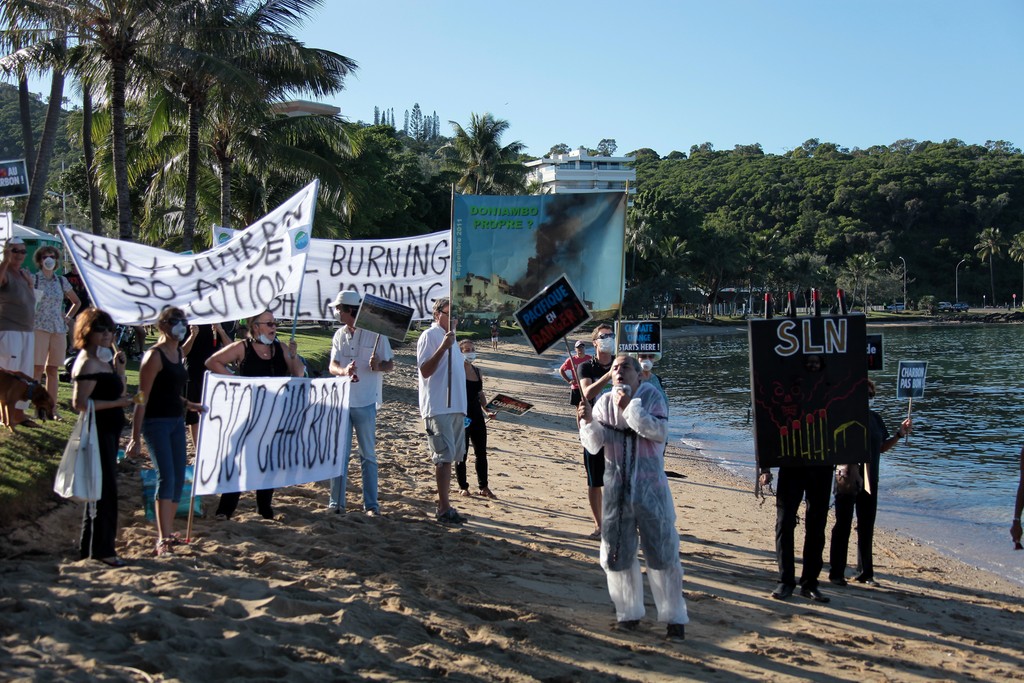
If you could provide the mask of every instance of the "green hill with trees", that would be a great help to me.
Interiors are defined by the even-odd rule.
[[[901,300],[905,261],[908,297],[912,302],[927,296],[952,301],[958,275],[960,298],[975,305],[1012,303],[1012,291],[1020,296],[1024,280],[1024,154],[1007,142],[989,142],[982,146],[951,139],[940,143],[905,140],[864,150],[851,150],[810,139],[787,155],[766,155],[756,143],[718,152],[708,144],[692,147],[689,154],[674,152],[663,158],[651,149],[635,150],[638,193],[629,217],[627,275],[638,303],[655,297],[655,292],[682,290],[693,284],[708,294],[729,286],[806,293],[814,285],[827,291],[837,284],[853,293],[861,304]]]

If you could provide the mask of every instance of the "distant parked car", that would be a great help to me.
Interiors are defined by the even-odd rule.
[[[969,309],[969,304],[962,302],[958,302],[952,305],[952,310],[959,312],[967,312]]]
[[[903,312],[905,309],[905,305],[902,303],[895,303],[886,306],[885,309],[888,312]]]
[[[946,301],[942,301],[937,303],[937,309],[940,311],[950,311],[954,310],[951,302]]]

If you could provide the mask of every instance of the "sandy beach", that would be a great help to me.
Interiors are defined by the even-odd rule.
[[[397,369],[385,379],[385,405],[377,418],[382,518],[369,518],[359,510],[358,457],[351,467],[348,514],[328,514],[326,482],[279,490],[274,521],[259,518],[252,494],[245,494],[234,521],[195,520],[194,542],[159,560],[152,555],[155,528],[143,516],[138,471],[146,462],[122,462],[120,553],[132,566],[118,570],[76,559],[80,506],[66,502],[0,537],[0,680],[168,680],[579,681],[774,680],[859,681],[1024,680],[1024,589],[885,531],[876,531],[876,574],[881,587],[822,585],[832,601],[824,606],[796,596],[782,603],[768,596],[775,585],[774,499],[755,500],[752,482],[738,480],[694,453],[671,447],[666,458],[678,519],[690,621],[684,642],[667,642],[648,595],[648,614],[638,632],[624,634],[610,630],[615,619],[591,530],[580,449],[565,384],[550,371],[565,352],[559,348],[539,357],[518,340],[478,349],[488,395],[500,392],[535,404],[522,418],[502,413],[489,424],[490,486],[498,499],[454,497],[455,504],[470,521],[460,528],[434,522],[434,480],[416,404],[414,348],[397,348]],[[798,564],[803,528],[797,527]]]

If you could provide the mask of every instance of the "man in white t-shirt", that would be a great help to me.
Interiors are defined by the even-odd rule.
[[[356,328],[354,324],[361,304],[361,296],[355,291],[342,291],[332,303],[336,317],[342,324],[333,337],[329,370],[332,375],[350,378],[348,398],[350,416],[348,430],[342,434],[342,464],[341,475],[332,479],[329,506],[335,513],[344,513],[345,507],[347,476],[353,429],[356,436],[360,453],[363,494],[363,509],[369,517],[379,516],[378,487],[378,466],[375,447],[376,413],[382,402],[383,373],[394,369],[393,355],[388,337]]]
[[[420,413],[424,419],[432,461],[435,466],[435,475],[438,493],[437,521],[449,524],[460,524],[466,521],[449,503],[452,463],[462,461],[466,451],[464,422],[467,409],[466,382],[463,354],[456,343],[454,318],[450,319],[450,302],[448,298],[436,299],[433,308],[433,325],[420,336],[417,345],[417,357]]]

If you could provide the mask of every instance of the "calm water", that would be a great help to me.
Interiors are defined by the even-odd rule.
[[[879,387],[875,406],[892,432],[907,413],[907,402],[894,399],[898,360],[928,360],[925,396],[913,402],[914,433],[882,456],[878,526],[898,531],[956,557],[1024,584],[1024,551],[1014,551],[1008,534],[1017,484],[1019,455],[1024,439],[1024,371],[1018,355],[1024,333],[1022,325],[938,327],[869,327],[869,333],[883,333],[884,369],[869,374]],[[670,398],[672,414],[672,436],[747,478],[753,487],[754,460],[749,408],[750,399],[747,336],[741,334],[671,340],[656,371],[663,379]]]

